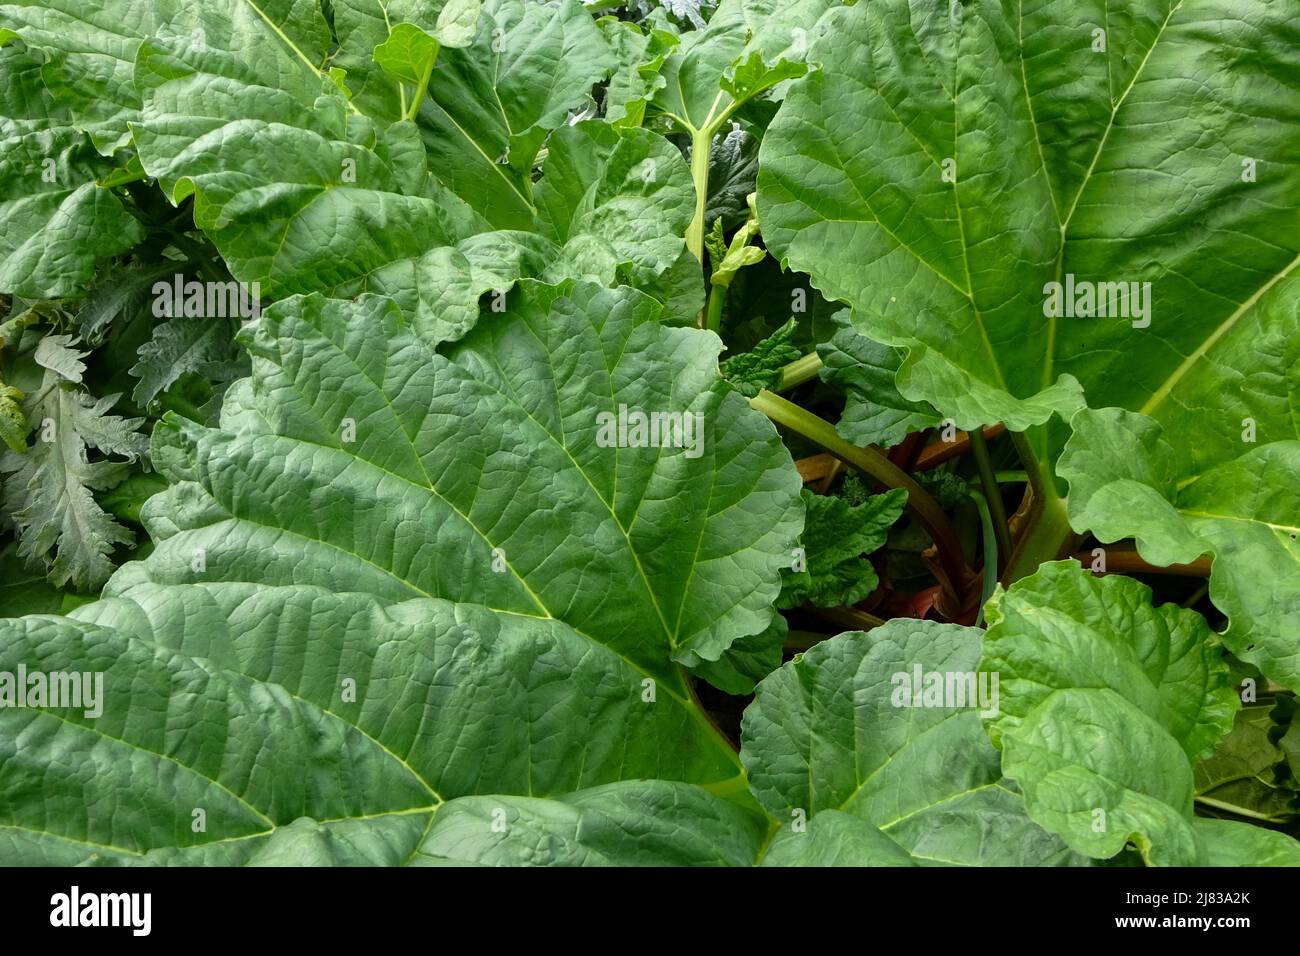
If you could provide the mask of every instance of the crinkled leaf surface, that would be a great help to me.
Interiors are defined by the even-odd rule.
[[[133,81],[134,59],[142,42],[180,7],[176,0],[154,0],[144,3],[121,0],[8,0],[0,5],[0,36],[7,28],[43,58],[39,72],[45,86],[56,103],[74,119],[77,128],[88,131],[99,150],[107,156],[130,142],[129,124],[138,118],[141,102]],[[284,5],[280,0],[269,0],[268,9]]]
[[[884,494],[871,497],[856,506],[842,498],[820,495],[804,490],[802,494],[807,513],[801,545],[804,551],[805,567],[803,571],[789,570],[783,572],[783,588],[777,606],[791,608],[808,602],[821,607],[834,607],[854,604],[868,596],[879,583],[875,570],[865,557],[884,545],[890,529],[901,515],[906,504],[907,492],[901,489],[893,489]]]
[[[1070,484],[1069,509],[1073,526],[1090,529],[1103,543],[1133,536],[1143,557],[1158,565],[1188,562],[1205,553],[1214,555],[1210,584],[1211,599],[1230,619],[1222,640],[1235,654],[1259,667],[1267,676],[1291,688],[1300,687],[1300,644],[1294,626],[1300,607],[1300,441],[1290,440],[1249,447],[1239,456],[1187,476],[1178,466],[1188,447],[1200,441],[1203,433],[1186,421],[1174,435],[1196,436],[1194,441],[1169,440],[1164,427],[1149,417],[1117,409],[1083,411],[1074,420],[1074,432],[1060,461],[1059,472]]]
[[[781,666],[784,643],[788,633],[788,626],[784,616],[776,614],[766,631],[736,639],[717,661],[702,661],[692,669],[695,674],[726,693],[737,696],[752,694],[758,682]]]
[[[748,397],[754,397],[763,389],[776,389],[781,383],[784,367],[801,356],[799,349],[792,344],[797,328],[796,320],[792,319],[768,337],[754,346],[751,350],[727,358],[721,365],[722,374],[740,391]]]
[[[0,290],[29,298],[68,297],[84,291],[99,262],[132,247],[145,233],[114,192],[96,184],[114,169],[112,161],[100,157],[67,108],[57,103],[42,79],[42,66],[34,52],[15,42],[0,46],[0,223]]]
[[[536,229],[559,248],[549,267],[553,275],[596,277],[608,285],[621,270],[630,283],[654,295],[656,278],[669,271],[685,250],[684,234],[693,215],[694,189],[681,153],[664,138],[644,130],[613,131],[603,123],[586,122],[557,131],[549,140],[545,174],[535,189],[539,214]]]
[[[763,681],[744,717],[742,757],[756,798],[785,830],[791,830],[800,810],[817,829],[781,838],[780,859],[825,858],[822,831],[838,832],[844,821],[816,825],[822,811],[839,810],[881,831],[901,848],[923,862],[974,865],[1038,865],[1071,861],[1063,845],[1029,820],[1020,795],[1002,779],[996,751],[988,743],[975,708],[895,705],[900,679],[910,688],[915,671],[974,675],[979,660],[979,630],[918,620],[896,619],[868,633],[848,632],[819,644]],[[879,839],[858,836],[844,846],[862,847],[859,864],[898,862],[896,852],[882,853]],[[800,837],[814,842],[806,849],[796,847]]]
[[[377,862],[401,862],[411,856],[434,811],[457,796],[496,790],[538,797],[628,777],[716,779],[733,767],[696,716],[671,701],[642,702],[639,671],[557,621],[537,623],[481,607],[428,599],[386,605],[372,597],[301,586],[279,587],[230,583],[172,587],[132,582],[136,568],[115,579],[115,596],[77,611],[77,622],[25,618],[6,633],[6,651],[32,668],[63,669],[69,662],[106,671],[103,715],[95,720],[54,708],[0,715],[11,727],[4,739],[30,742],[0,770],[11,814],[4,833],[30,859],[58,858],[100,844],[159,863],[245,863],[275,844],[281,829],[306,816],[325,833],[350,830],[381,846],[400,840],[400,853]],[[95,746],[102,764],[91,779],[59,756],[75,741]],[[191,807],[206,809],[207,833],[190,832]],[[42,827],[33,823],[57,803],[60,812]],[[150,707],[169,717],[152,721]]]
[[[704,218],[706,224],[721,220],[724,230],[730,231],[741,226],[752,213],[747,201],[748,197],[755,192],[758,163],[759,138],[736,126],[725,134],[719,134],[710,153],[709,182],[709,195]]]
[[[1280,410],[1277,391],[1250,386],[1265,351],[1269,369],[1285,367],[1277,346],[1294,338],[1294,324],[1262,338],[1250,336],[1263,293],[1296,265],[1300,234],[1295,228],[1294,196],[1300,187],[1300,66],[1282,52],[1294,43],[1290,13],[1277,5],[1225,0],[1142,0],[1113,17],[1105,4],[1003,3],[990,0],[951,5],[885,0],[830,13],[810,59],[822,69],[795,83],[762,144],[759,210],[768,244],[790,267],[809,272],[824,294],[851,303],[859,329],[879,341],[909,349],[897,379],[905,397],[927,400],[964,429],[999,420],[1018,430],[1078,407],[1077,379],[1091,404],[1141,409],[1163,396],[1209,396],[1205,381],[1233,382],[1234,402]],[[1071,276],[1082,282],[1151,282],[1149,325],[1136,328],[1129,317],[1049,318],[1043,309],[1047,284]],[[1254,182],[1243,181],[1243,157],[1261,164]],[[1093,30],[1104,23],[1106,52],[1093,53]],[[1207,429],[1225,434],[1227,415]]]
[[[781,566],[800,527],[797,474],[771,426],[717,378],[715,336],[660,326],[658,304],[633,290],[528,285],[507,317],[481,326],[444,356],[434,353],[401,325],[391,302],[369,296],[355,306],[311,296],[275,306],[247,340],[256,365],[252,382],[228,407],[224,431],[208,431],[179,420],[155,434],[155,460],[178,483],[146,517],[158,548],[148,565],[160,580],[188,581],[191,549],[206,547],[208,578],[264,581],[281,573],[295,582],[359,589],[387,598],[444,597],[540,618],[557,617],[626,655],[667,686],[681,689],[669,660],[715,659],[734,639],[766,628]],[[597,415],[620,407],[702,415],[702,455],[686,458],[687,447],[601,448]],[[322,508],[284,509],[285,497],[321,501]]]
[[[988,626],[980,667],[999,675],[1003,696],[999,714],[988,723],[995,744],[1026,720],[1027,715],[1054,693],[1070,689],[1109,689],[1162,726],[1192,759],[1207,755],[1230,728],[1239,705],[1219,643],[1200,614],[1171,603],[1153,607],[1150,588],[1124,576],[1096,576],[1073,561],[1045,563],[1036,573],[991,598],[986,607]]]
[[[657,303],[631,290],[529,285],[527,303],[441,356],[417,339],[387,299],[294,298],[269,309],[249,336],[254,378],[231,391],[220,430],[176,419],[155,434],[155,461],[174,484],[145,508],[156,550],[117,574],[101,599],[69,620],[28,618],[5,625],[3,664],[104,670],[107,700],[100,720],[53,707],[0,712],[24,746],[0,762],[7,847],[24,861],[190,863],[304,862],[399,863],[417,858],[495,860],[539,852],[528,827],[558,862],[588,859],[753,862],[767,823],[709,794],[658,782],[639,792],[565,796],[578,789],[637,777],[712,783],[735,776],[735,757],[689,698],[674,659],[716,657],[738,636],[763,630],[800,520],[797,474],[772,428],[718,378],[716,336],[659,324]],[[594,395],[616,405],[698,411],[705,417],[705,455],[690,460],[677,448],[602,448],[596,443]],[[482,804],[449,805],[448,824],[428,829],[443,800],[492,793],[564,798],[565,805],[507,801],[519,826],[505,846],[490,830],[472,831]],[[641,841],[604,831],[630,825],[641,800],[664,807]],[[84,745],[103,763],[89,778],[65,754]],[[206,832],[189,828],[195,807],[206,812]]]
[[[1199,615],[1171,605],[1151,607],[1149,590],[1129,578],[1095,577],[1072,562],[1047,563],[1036,574],[995,595],[986,607],[989,623],[980,670],[1000,675],[1002,705],[990,722],[991,735],[1003,751],[1002,771],[1021,786],[1029,815],[1079,853],[1102,859],[1113,857],[1132,842],[1148,862],[1161,865],[1205,865],[1217,853],[1193,816],[1194,778],[1191,758],[1205,752],[1228,730],[1237,703],[1212,635]]]

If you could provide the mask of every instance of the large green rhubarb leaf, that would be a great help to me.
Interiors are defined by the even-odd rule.
[[[0,290],[30,298],[70,297],[85,291],[99,262],[128,249],[143,237],[143,229],[112,190],[101,187],[97,182],[114,171],[114,163],[99,156],[66,107],[57,103],[42,79],[42,65],[34,52],[16,41],[0,46],[0,223]]]
[[[754,862],[768,826],[761,816],[701,790],[661,783],[583,794],[576,790],[650,777],[736,788],[737,758],[690,697],[680,666],[718,658],[735,639],[767,629],[782,567],[800,530],[799,478],[772,428],[718,377],[716,336],[660,324],[656,302],[629,289],[526,284],[503,321],[477,330],[443,356],[414,336],[388,299],[294,298],[273,306],[246,335],[254,376],[229,392],[220,430],[172,419],[154,435],[154,460],[173,485],[144,508],[156,549],[143,561],[127,565],[75,619],[29,618],[4,623],[0,669],[104,671],[103,715],[93,716],[50,702],[0,711],[0,740],[23,743],[0,759],[1,836],[10,858],[26,862],[262,863],[267,862]],[[649,447],[631,437],[608,448],[597,414],[620,409],[698,414],[700,445]],[[95,775],[65,755],[83,746],[97,756]],[[639,805],[663,809],[645,820]]]
[[[76,613],[77,620],[32,617],[4,623],[4,670],[102,672],[102,695],[76,709],[35,703],[0,711],[1,790],[5,795],[0,841],[9,862],[65,864],[90,861],[236,865],[251,862],[401,863],[413,858],[433,815],[459,816],[459,797],[494,789],[538,797],[625,777],[718,778],[735,768],[698,716],[673,700],[642,701],[640,671],[555,621],[538,624],[478,607],[428,599],[385,606],[367,595],[341,595],[316,588],[228,584],[170,587],[142,584]],[[723,829],[748,814],[726,804],[714,829],[743,843],[745,830]],[[299,830],[331,851],[319,859],[296,857]],[[685,807],[722,801],[679,784]],[[96,771],[67,758],[69,748],[85,748]],[[433,854],[446,844],[444,827],[425,853]]]
[[[431,166],[444,181],[497,229],[528,229],[535,216],[530,172],[546,134],[564,124],[570,112],[590,102],[592,87],[610,74],[617,62],[612,49],[586,9],[575,0],[544,5],[517,0],[486,0],[472,44],[462,49],[443,50],[434,69],[420,117]]]
[[[141,102],[133,80],[134,62],[141,43],[180,7],[178,0],[152,0],[143,3],[124,0],[6,0],[0,4],[0,38],[8,29],[31,49],[39,51],[42,61],[38,71],[52,98],[74,119],[77,128],[88,131],[96,146],[107,156],[130,142],[129,124],[138,118]],[[285,5],[277,0],[271,0],[267,8]]]
[[[389,300],[368,296],[355,305],[309,296],[277,305],[246,340],[255,362],[251,387],[236,389],[218,432],[176,419],[155,434],[155,462],[177,485],[146,508],[145,519],[158,547],[145,566],[157,581],[187,582],[194,548],[207,552],[203,580],[277,580],[365,591],[387,598],[442,597],[542,619],[556,617],[620,652],[675,690],[681,683],[669,661],[715,660],[736,638],[764,630],[801,520],[798,477],[773,428],[717,377],[717,337],[659,325],[659,305],[633,290],[606,291],[590,285],[551,287],[529,283],[501,321],[485,323],[442,356],[405,330]],[[635,412],[679,415],[680,432],[656,429],[661,446],[627,424]],[[309,508],[287,508],[285,499],[320,502]]]
[[[1080,853],[1102,859],[1114,857],[1132,843],[1149,863],[1161,865],[1205,865],[1222,862],[1233,828],[1207,827],[1193,817],[1194,784],[1193,757],[1207,753],[1230,728],[1236,701],[1214,637],[1199,614],[1170,605],[1151,607],[1149,589],[1128,578],[1094,576],[1073,562],[1047,563],[1038,573],[998,592],[985,608],[989,622],[980,672],[999,676],[1003,695],[999,713],[988,718],[991,735],[1003,752],[1002,770],[1022,788],[1028,815]],[[1259,864],[1296,855],[1295,841],[1280,834],[1252,850]]]
[[[769,827],[763,814],[742,808],[696,786],[658,781],[638,781],[609,785],[551,800],[493,796],[465,797],[451,802],[439,812],[430,832],[412,861],[412,865],[681,866],[749,866],[755,863]]]
[[[143,164],[176,203],[194,193],[196,224],[211,236],[234,276],[271,297],[322,290],[345,298],[366,290],[391,294],[429,341],[458,338],[478,320],[480,295],[508,290],[519,277],[588,277],[606,284],[628,281],[667,301],[678,292],[669,278],[684,252],[693,194],[686,163],[667,141],[645,130],[615,131],[595,123],[557,133],[533,206],[532,157],[522,164],[522,185],[530,198],[526,212],[494,220],[517,228],[497,233],[448,186],[474,201],[507,194],[490,170],[466,174],[456,156],[475,147],[460,134],[382,115],[367,116],[319,68],[323,57],[318,23],[305,15],[284,20],[230,0],[178,14],[142,48],[137,76],[144,102],[136,137]],[[536,91],[541,64],[559,56],[566,34],[546,28],[531,53],[520,49],[519,82]],[[534,105],[543,112],[524,133],[535,154],[542,134],[564,118],[558,107]],[[347,43],[381,39],[349,18],[360,15],[353,7],[338,7]],[[518,46],[535,19],[559,17],[555,10],[529,5],[524,20],[512,26]],[[490,4],[481,27],[492,37],[489,12],[523,16],[524,4]],[[596,43],[604,44],[586,12],[570,3],[565,17],[584,16]],[[506,92],[489,84],[478,91],[495,99]],[[502,100],[531,110],[523,94]],[[436,70],[433,84],[453,82]],[[438,112],[426,102],[426,117]]]
[[[897,865],[909,855],[919,862],[973,865],[1035,865],[1067,863],[1072,859],[1062,844],[1030,821],[1019,793],[1002,778],[997,755],[980,726],[978,689],[973,684],[979,659],[979,630],[918,620],[895,619],[869,633],[851,632],[826,640],[764,680],[744,717],[742,757],[756,798],[782,827],[773,847],[777,862],[851,862],[860,865]],[[938,680],[938,698],[927,698],[924,690]],[[982,705],[997,708],[990,684]],[[841,811],[842,815],[821,820],[828,811]]]
[[[1080,383],[1090,404],[1149,410],[1170,401],[1197,409],[1198,429],[1223,437],[1241,405],[1275,415],[1284,409],[1277,379],[1263,371],[1283,369],[1295,335],[1294,309],[1286,320],[1261,316],[1263,294],[1296,266],[1300,243],[1293,198],[1300,189],[1300,66],[1284,52],[1294,45],[1292,17],[1282,6],[1229,0],[1140,0],[1119,16],[1102,0],[1071,5],[993,0],[946,4],[883,0],[831,12],[809,58],[822,68],[794,85],[762,143],[758,209],[769,248],[831,297],[853,305],[856,327],[878,341],[909,349],[897,377],[904,397],[929,402],[964,429],[1000,420],[1017,431],[1078,407]],[[1073,291],[1069,310],[1049,307],[1053,282]],[[1190,455],[1206,460],[1220,441],[1198,438]],[[1106,298],[1106,315],[1084,301],[1085,290]],[[1210,383],[1230,386],[1230,396],[1220,400]]]
[[[1210,585],[1211,600],[1230,618],[1222,640],[1238,656],[1257,665],[1269,677],[1294,689],[1300,688],[1300,638],[1293,627],[1300,609],[1300,440],[1258,445],[1217,465],[1188,473],[1178,465],[1205,434],[1185,419],[1175,433],[1192,439],[1171,441],[1162,426],[1148,417],[1115,408],[1081,412],[1074,420],[1074,434],[1060,460],[1059,473],[1070,483],[1070,522],[1078,529],[1090,529],[1103,543],[1134,536],[1142,557],[1158,565],[1189,562],[1206,553],[1214,555]]]

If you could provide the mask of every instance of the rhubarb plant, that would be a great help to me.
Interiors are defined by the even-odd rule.
[[[1299,638],[1300,338],[1300,74],[1287,10],[1260,0],[1139,0],[1120,15],[1103,4],[812,0],[589,4],[524,0],[0,1],[0,863],[30,865],[1300,866]]]

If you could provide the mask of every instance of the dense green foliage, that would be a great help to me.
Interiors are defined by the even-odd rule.
[[[1300,378],[1300,38],[1293,9],[1263,0],[1135,0],[1120,15],[1103,1],[563,0],[0,0],[0,863],[76,865],[1300,865]],[[75,705],[53,693],[58,674],[87,678]]]

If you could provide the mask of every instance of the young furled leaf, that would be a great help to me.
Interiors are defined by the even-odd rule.
[[[766,253],[764,249],[749,243],[758,235],[760,227],[754,208],[754,197],[752,193],[746,200],[751,214],[744,224],[736,231],[729,244],[724,244],[721,220],[716,221],[711,239],[706,239],[706,245],[709,249],[712,268],[710,275],[710,285],[727,289],[741,269],[758,264],[764,260]]]
[[[902,514],[907,498],[906,490],[894,489],[886,493],[868,498],[863,504],[853,505],[841,498],[820,495],[804,490],[802,494],[807,513],[804,533],[801,540],[806,566],[803,570],[783,570],[783,586],[777,607],[792,608],[808,603],[821,607],[835,607],[854,604],[862,600],[874,590],[879,582],[871,563],[864,556],[884,546],[890,529]]]
[[[793,318],[749,351],[729,358],[722,362],[720,368],[723,377],[746,397],[753,397],[764,389],[773,389],[780,384],[784,367],[801,356],[798,348],[791,344],[797,328],[796,322]]]

